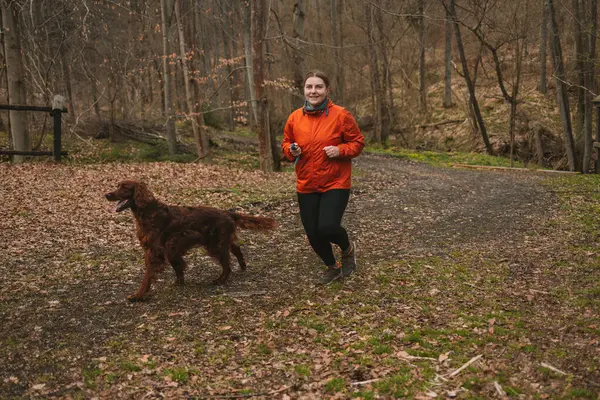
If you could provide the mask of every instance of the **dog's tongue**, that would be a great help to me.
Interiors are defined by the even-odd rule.
[[[120,212],[122,210],[122,206],[124,206],[127,201],[128,200],[121,200],[117,202],[114,209],[114,212]]]

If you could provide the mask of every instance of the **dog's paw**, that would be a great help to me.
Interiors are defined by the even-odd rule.
[[[175,281],[175,285],[178,286],[184,286],[185,282],[183,278],[177,278]]]
[[[226,282],[226,278],[225,280],[220,278],[218,279],[213,280],[211,284],[214,286],[221,286],[225,284]]]
[[[139,302],[144,301],[144,300],[143,296],[140,296],[136,294],[126,297],[129,302]]]

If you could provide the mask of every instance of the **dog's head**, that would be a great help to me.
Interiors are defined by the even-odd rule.
[[[131,180],[127,180],[119,183],[117,190],[106,194],[105,196],[108,201],[117,201],[115,209],[116,212],[120,212],[129,208],[134,210],[143,208],[156,199],[151,192],[150,192],[145,184],[141,182]]]

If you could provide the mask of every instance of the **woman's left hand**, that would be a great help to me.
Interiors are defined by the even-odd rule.
[[[327,146],[323,148],[329,158],[334,158],[339,156],[340,154],[339,148],[336,146]]]

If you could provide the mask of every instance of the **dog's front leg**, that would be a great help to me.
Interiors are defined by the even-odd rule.
[[[140,286],[135,294],[129,296],[128,300],[132,302],[140,301],[144,300],[144,295],[148,292],[158,270],[162,262],[162,260],[154,254],[148,249],[145,254],[145,270],[143,279]]]

